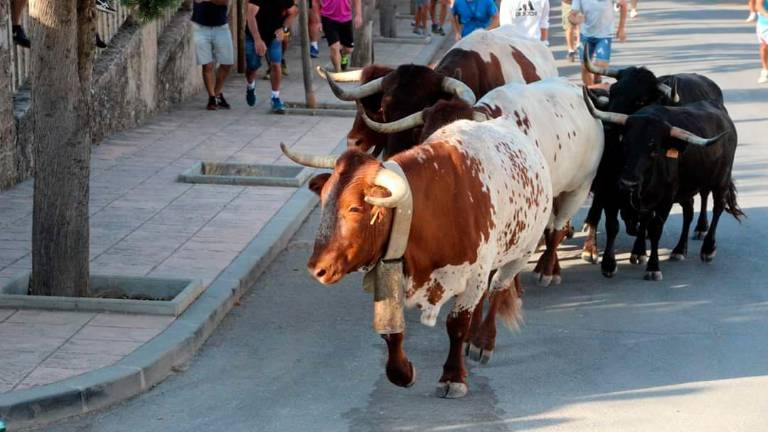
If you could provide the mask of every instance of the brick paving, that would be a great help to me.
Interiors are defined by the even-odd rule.
[[[199,160],[278,164],[288,164],[277,146],[281,141],[297,150],[328,154],[343,137],[353,121],[350,117],[282,116],[269,114],[269,81],[257,82],[258,103],[253,109],[244,103],[244,76],[236,74],[230,78],[224,91],[233,109],[209,112],[204,109],[207,97],[204,93],[159,115],[143,126],[113,135],[93,148],[90,209],[92,273],[137,276],[200,278],[207,285],[230,264],[294,192],[294,188],[178,184],[175,177]],[[164,330],[174,319],[165,317],[95,313],[0,309],[0,393],[58,381],[116,362]],[[0,286],[31,267],[32,179],[0,193]],[[282,83],[282,97],[285,102],[301,102],[304,96],[297,40],[287,55],[290,75]],[[410,44],[377,44],[376,49],[377,63],[394,64],[417,56],[426,45]],[[318,76],[313,77],[318,103],[339,103]],[[411,36],[408,20],[398,20],[401,36]],[[322,40],[319,64],[329,64],[327,48]]]

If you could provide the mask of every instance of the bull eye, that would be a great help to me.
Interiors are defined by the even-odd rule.
[[[351,213],[362,213],[362,208],[358,206],[352,206],[347,210]]]

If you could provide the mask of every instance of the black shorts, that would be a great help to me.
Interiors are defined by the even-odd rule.
[[[322,15],[321,17],[322,28],[328,44],[330,46],[339,41],[343,47],[352,48],[354,47],[353,36],[353,28],[352,21],[343,22],[338,22]]]

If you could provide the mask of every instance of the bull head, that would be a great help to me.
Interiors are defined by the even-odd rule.
[[[585,68],[590,72],[594,74],[611,77],[619,80],[622,70],[624,69],[619,69],[607,67],[599,67],[593,64],[591,60],[587,49],[586,48],[582,50],[582,60]],[[664,83],[657,83],[657,89],[662,93],[670,100],[675,103],[679,103],[679,96],[675,89]]]

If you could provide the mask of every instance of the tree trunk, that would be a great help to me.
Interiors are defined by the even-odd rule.
[[[359,29],[355,29],[354,37],[355,45],[351,60],[353,66],[358,67],[362,67],[374,63],[373,30],[373,21],[376,4],[376,0],[362,0],[361,4],[363,11],[363,24]]]
[[[94,42],[94,0],[31,0],[29,4],[32,28],[31,72],[36,164],[34,190],[31,293],[37,295],[86,296],[89,290],[89,229],[88,206],[89,198],[91,89]]]
[[[305,103],[308,108],[316,108],[316,97],[314,92],[312,76],[312,61],[310,55],[310,45],[308,25],[308,16],[309,12],[307,0],[299,0],[299,25],[300,29],[299,33],[301,41],[301,51],[303,75],[303,80],[305,92]],[[319,7],[319,2],[315,2],[315,7]]]
[[[379,6],[380,28],[380,33],[382,37],[394,38],[397,37],[396,8],[396,4],[394,0],[382,0]]]

